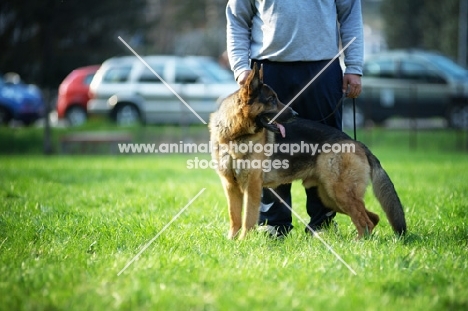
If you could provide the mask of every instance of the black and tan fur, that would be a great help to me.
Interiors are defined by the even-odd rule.
[[[296,117],[294,111],[288,107],[274,121],[270,122],[285,106],[279,101],[274,91],[263,82],[262,72],[255,65],[246,82],[238,91],[223,100],[218,110],[211,115],[209,125],[213,147],[212,157],[219,165],[217,171],[220,177],[228,203],[230,222],[229,238],[235,238],[239,232],[242,239],[257,223],[258,219],[262,188],[267,187],[274,188],[281,184],[290,183],[295,180],[302,180],[305,188],[317,186],[319,195],[324,204],[335,211],[349,215],[357,229],[359,237],[370,234],[379,221],[378,215],[366,210],[363,199],[368,183],[372,182],[374,193],[386,214],[392,227],[397,234],[404,234],[406,230],[406,222],[402,206],[390,178],[381,166],[379,161],[364,144],[353,140],[343,132],[325,125]],[[320,144],[347,143],[355,145],[355,153],[320,153],[313,155],[306,153],[291,154],[278,152],[268,157],[262,152],[240,152],[233,149],[216,148],[221,145],[248,143],[257,144],[275,143],[280,144],[300,144],[301,141]],[[260,168],[239,169],[232,166],[237,159],[250,160],[287,160],[289,164],[288,168],[280,168],[265,172]],[[285,137],[278,134],[280,125],[286,130]],[[242,218],[242,207],[245,207]]]

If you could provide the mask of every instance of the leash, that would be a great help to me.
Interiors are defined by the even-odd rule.
[[[338,103],[334,109],[330,114],[318,121],[316,122],[322,122],[334,115],[341,105],[343,105],[344,101],[346,97],[346,93],[343,93],[342,97],[341,98]],[[354,98],[352,99],[353,105],[353,129],[354,139],[356,142],[357,137],[356,130],[356,99]]]
[[[328,115],[320,120],[317,121],[315,121],[320,123],[326,120],[335,114],[341,105],[343,104],[345,97],[346,94],[344,92],[341,98],[332,112]]]
[[[354,138],[355,142],[357,140],[356,129],[356,98],[353,98],[353,126],[354,134]]]

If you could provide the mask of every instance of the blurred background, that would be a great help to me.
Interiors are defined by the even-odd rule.
[[[106,73],[102,72],[93,92],[89,92],[89,86],[101,64],[110,58],[133,55],[119,39],[119,35],[140,55],[206,56],[226,72],[220,72],[209,82],[196,67],[191,69],[192,80],[178,78],[177,74],[171,81],[190,103],[193,98],[205,98],[213,102],[206,110],[213,109],[216,100],[205,85],[212,83],[231,84],[226,89],[235,88],[235,82],[224,74],[230,70],[225,55],[225,0],[159,0],[43,1],[3,0],[0,4],[0,72],[1,76],[0,119],[3,128],[15,128],[33,125],[40,127],[83,128],[87,131],[101,129],[102,124],[89,118],[88,101],[99,95],[99,83],[105,80]],[[468,123],[468,77],[466,73],[467,55],[467,26],[468,0],[412,0],[362,0],[365,28],[365,56],[367,61],[368,87],[358,101],[357,122],[360,127],[388,126],[388,120],[393,120],[393,126],[407,127],[466,128]],[[115,124],[121,111],[124,123],[133,117],[138,123],[149,124],[150,109],[144,99],[140,102],[127,103],[127,108],[114,103],[115,111],[93,111],[110,116]],[[188,122],[186,116],[181,115],[179,120],[169,122],[163,117],[153,123],[173,123],[181,134],[192,130],[179,127],[199,121]],[[80,99],[75,102],[67,97],[72,88],[63,86],[64,103],[60,104],[59,89],[64,82],[75,85],[73,91],[80,93]],[[9,153],[18,135],[3,131],[2,140],[10,142],[10,146],[3,145],[1,152]],[[191,83],[203,84],[207,93],[197,95],[189,87]],[[71,129],[58,136],[52,136],[52,142],[45,141],[46,149],[54,149],[54,141],[77,129]],[[390,90],[388,79],[404,79]],[[350,127],[349,108],[345,111],[345,126]],[[404,51],[403,56],[384,53],[395,50]],[[406,66],[402,61],[410,58],[414,61]],[[76,82],[71,83],[71,73],[78,77]],[[391,70],[384,67],[391,61]],[[106,93],[107,98],[119,98]],[[424,103],[434,105],[428,109]],[[407,77],[405,69],[411,72]],[[52,135],[46,129],[45,135]],[[117,131],[113,126],[109,131]],[[404,91],[401,85],[407,85]]]
[[[0,65],[1,72],[16,72],[27,82],[36,83],[45,88],[57,88],[59,84],[71,70],[81,66],[100,63],[112,56],[129,54],[129,52],[116,37],[121,36],[135,49],[142,54],[206,55],[218,58],[225,51],[225,18],[224,11],[227,1],[217,0],[139,0],[127,1],[121,0],[83,1],[40,1],[4,0],[0,5],[0,40],[1,44]],[[402,0],[363,0],[362,5],[366,30],[366,54],[375,53],[385,49],[406,48],[417,48],[440,51],[463,65],[467,62],[466,47],[466,12],[461,11],[463,0],[432,1],[414,0],[410,2]]]
[[[114,0],[92,1],[88,0],[78,1],[28,1],[6,0],[0,4],[0,41],[2,45],[2,52],[0,56],[0,68],[2,72],[17,72],[24,81],[38,84],[43,88],[56,89],[65,76],[77,67],[102,63],[105,59],[118,55],[130,55],[130,51],[118,40],[118,35],[123,38],[140,54],[167,54],[220,56],[225,48],[225,24],[224,9],[227,1],[207,0],[184,1],[180,0]]]

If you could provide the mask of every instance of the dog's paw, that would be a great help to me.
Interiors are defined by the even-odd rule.
[[[239,229],[235,230],[236,229],[230,229],[230,230],[227,235],[227,238],[231,240],[234,240],[237,236],[239,232]]]

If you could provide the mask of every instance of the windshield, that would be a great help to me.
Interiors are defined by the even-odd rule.
[[[186,60],[187,66],[193,68],[199,75],[203,77],[204,81],[208,83],[235,83],[233,76],[230,71],[222,67],[215,61],[210,59],[204,58],[190,58]]]
[[[444,72],[448,75],[456,79],[464,79],[468,78],[468,71],[451,60],[450,59],[440,55],[432,55],[428,57],[432,64],[436,66],[439,69]]]
[[[224,82],[232,82],[234,81],[233,74],[231,74],[228,70],[221,67],[216,63],[214,62],[207,62],[205,68],[207,73],[214,78],[215,81]]]

